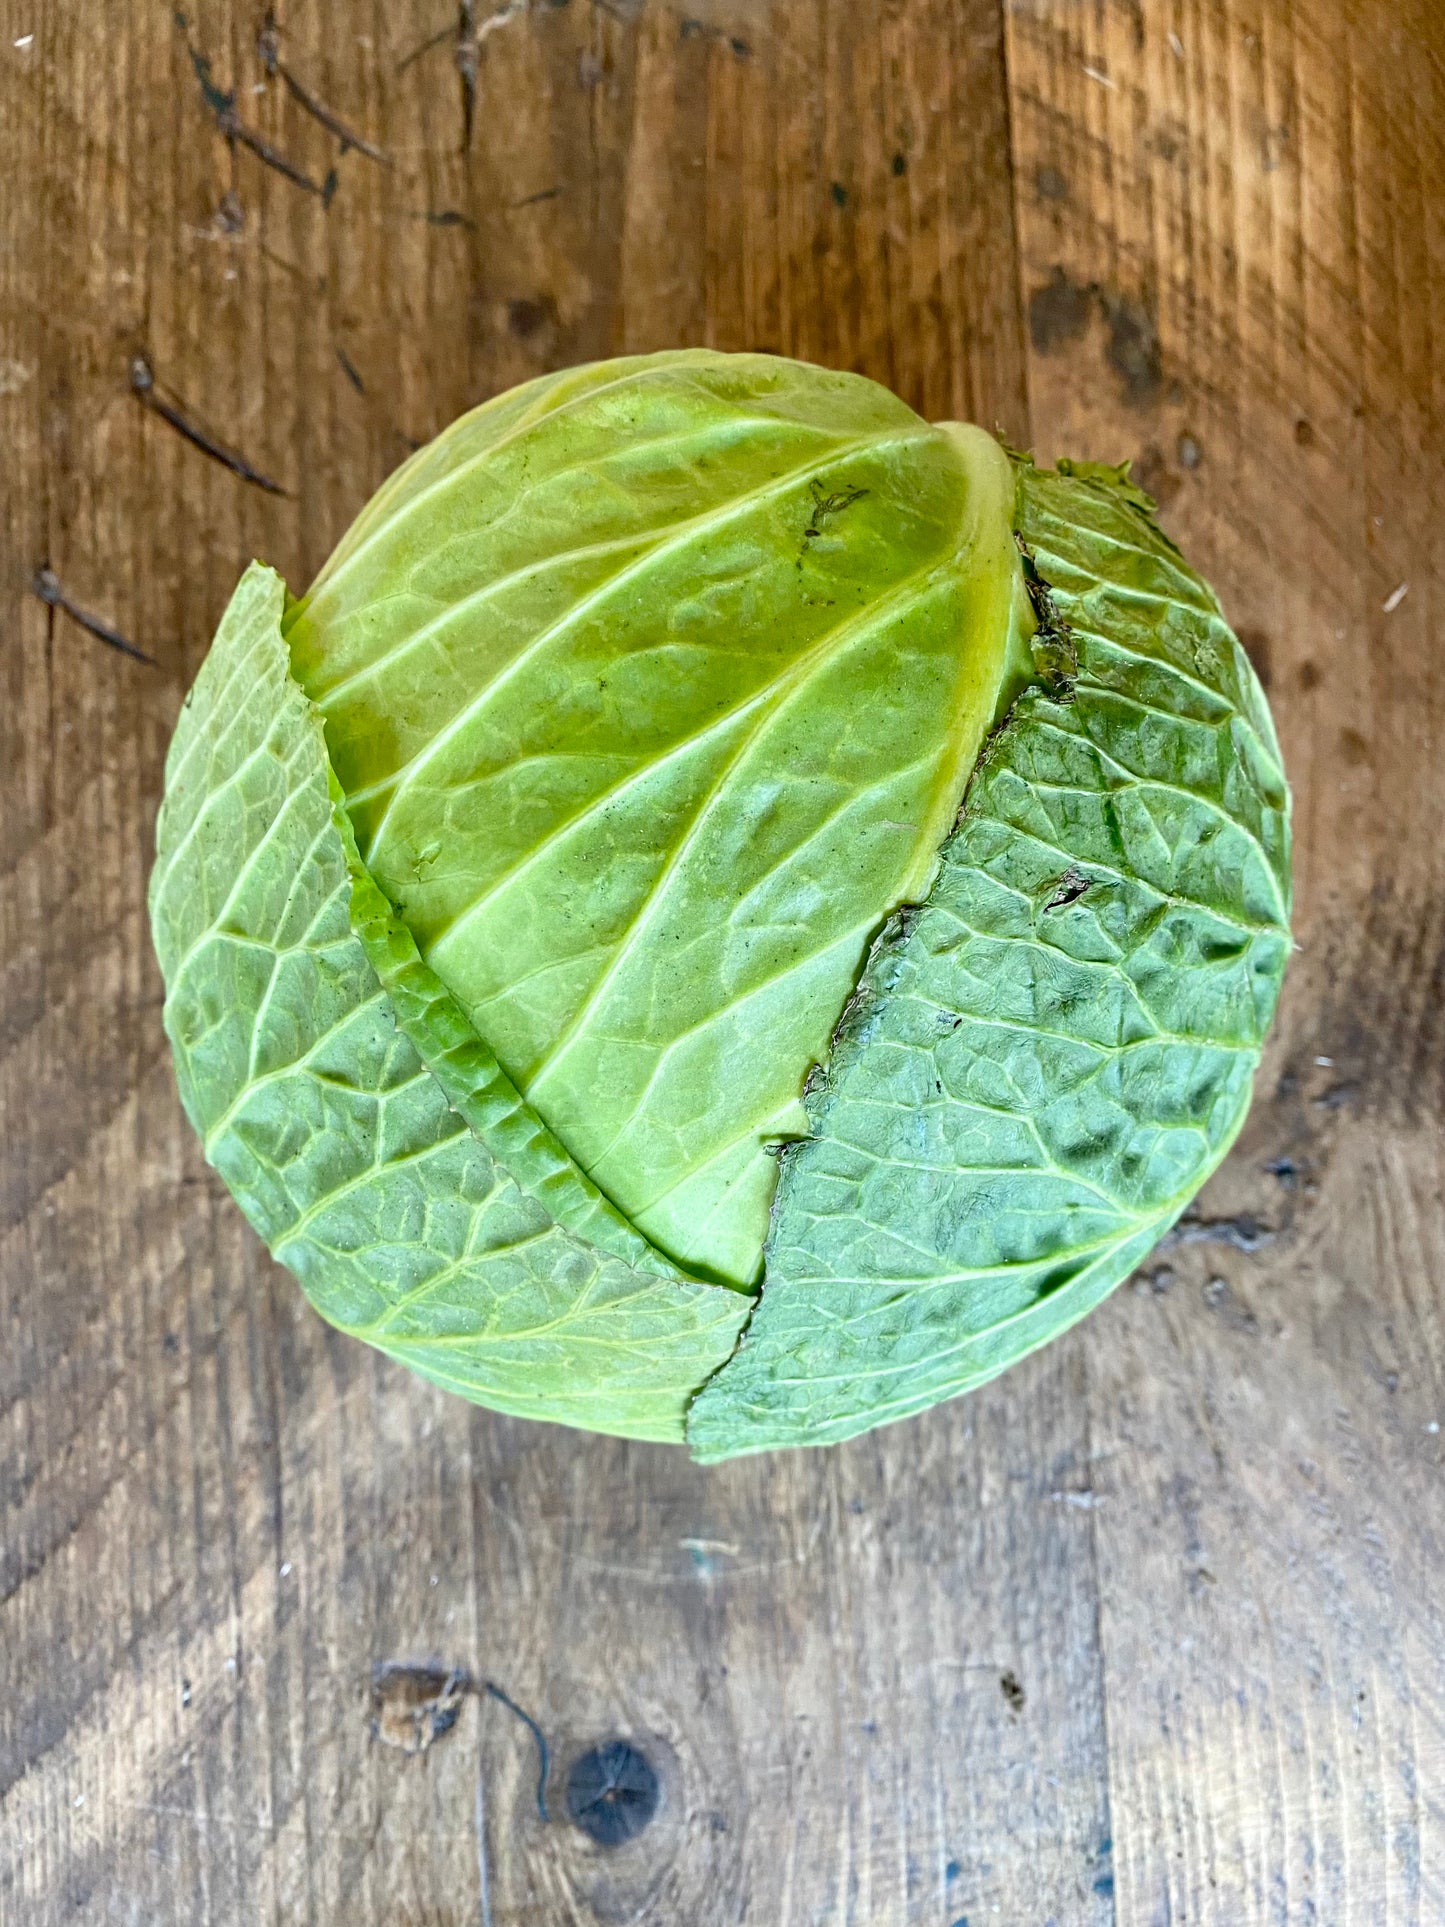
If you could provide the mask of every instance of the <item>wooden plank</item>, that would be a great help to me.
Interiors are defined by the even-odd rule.
[[[1267,679],[1298,797],[1300,944],[1262,1094],[1239,1150],[1205,1198],[1209,1213],[1249,1213],[1281,1230],[1256,1256],[1205,1245],[1171,1259],[1175,1278],[1118,1295],[1084,1337],[1102,1500],[1097,1532],[1119,1919],[1132,1922],[1428,1923],[1445,1913],[1445,1627],[1438,1601],[1442,1525],[1440,1424],[1445,1420],[1440,1062],[1445,700],[1440,652],[1443,358],[1432,322],[1445,274],[1438,181],[1445,158],[1445,19],[1429,4],[1306,9],[1264,0],[1147,10],[1035,0],[1010,8],[1008,47],[1022,257],[1031,334],[1029,401],[1040,452],[1134,459],[1181,542],[1209,573]]]
[[[0,274],[10,504],[5,523],[6,970],[0,1416],[0,1921],[216,1922],[909,1921],[925,1918],[1108,1919],[1093,1883],[1107,1825],[1090,1516],[1061,1499],[1089,1476],[1079,1356],[1058,1352],[926,1427],[819,1457],[703,1473],[678,1454],[609,1444],[476,1414],[322,1330],[203,1167],[174,1101],[141,911],[167,727],[237,570],[259,552],[302,583],[385,471],[472,400],[548,366],[674,340],[782,348],[877,372],[926,409],[1027,427],[999,17],[990,4],[539,5],[502,17],[416,5],[363,14],[296,6],[273,49],[295,82],[385,155],[382,164],[339,143],[255,52],[259,15],[244,7],[116,8],[102,43],[60,5],[14,14],[0,130],[14,195]],[[663,1781],[659,1815],[633,1843],[605,1854],[565,1819],[565,1778],[577,1754],[620,1734],[640,1745]],[[543,1725],[555,1764],[538,1818],[534,1737],[497,1697],[467,1693],[451,1731],[414,1756],[369,1735],[408,1731],[407,1673],[371,1687],[376,1664],[423,1661],[492,1681]],[[129,392],[130,357],[144,351],[168,400],[290,493],[277,498],[203,455]],[[158,657],[158,671],[117,656],[22,590],[43,561],[66,591]],[[216,119],[231,110],[249,133],[227,145]]]
[[[1441,371],[1430,321],[1440,270],[1441,27],[1429,0],[1352,1],[1350,55],[1298,8],[1194,0],[1171,16],[1018,0],[1006,24],[985,0],[690,0],[463,9],[293,9],[276,50],[297,83],[387,156],[348,152],[256,54],[259,8],[112,9],[100,37],[64,5],[5,2],[0,67],[7,245],[0,251],[5,875],[0,891],[0,1661],[0,1922],[722,1922],[1427,1923],[1442,1915],[1440,1437],[1440,913],[1438,604]],[[1299,793],[1304,941],[1263,1101],[1210,1203],[1283,1228],[1257,1257],[1205,1245],[967,1404],[829,1454],[699,1471],[677,1456],[474,1414],[321,1328],[205,1170],[174,1102],[141,908],[166,733],[232,580],[253,552],[303,582],[382,474],[472,400],[548,366],[674,340],[781,349],[876,373],[929,413],[973,415],[1048,453],[1134,454],[1267,669]],[[565,1820],[565,1777],[576,1756],[614,1735],[634,1739],[661,1777],[658,1817],[607,1853]],[[414,1756],[369,1735],[403,1731],[405,1675],[371,1686],[384,1661],[423,1661],[495,1681],[552,1742],[544,1825],[533,1735],[495,1696],[466,1693],[453,1728]],[[204,456],[129,392],[138,351],[184,410],[293,495],[277,499]],[[119,657],[24,591],[43,562],[69,595],[157,655],[158,672]],[[222,139],[205,75],[273,157]]]

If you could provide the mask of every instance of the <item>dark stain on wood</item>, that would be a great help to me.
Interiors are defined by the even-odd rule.
[[[1159,401],[1163,387],[1162,355],[1158,328],[1150,308],[1143,302],[1127,294],[1115,292],[1103,296],[1108,328],[1106,360],[1122,383],[1127,400],[1135,409],[1148,410]]]
[[[1061,265],[1056,264],[1047,281],[1034,289],[1029,297],[1028,312],[1030,339],[1036,353],[1049,354],[1080,339],[1086,333],[1094,308],[1096,289],[1074,283]]]

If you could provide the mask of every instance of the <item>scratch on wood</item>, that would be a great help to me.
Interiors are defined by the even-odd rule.
[[[289,259],[270,248],[262,238],[258,243],[259,251],[263,258],[296,279],[305,281],[310,279],[309,271],[299,264]]]
[[[235,236],[245,232],[245,211],[236,193],[228,190],[222,197],[212,218],[213,229],[216,233],[227,236]]]
[[[449,23],[427,39],[411,49],[397,64],[394,70],[398,76],[403,73],[418,60],[441,45],[454,36],[456,29]]]
[[[37,570],[31,583],[32,593],[51,609],[59,609],[85,631],[110,647],[136,660],[153,667],[158,666],[154,657],[142,650],[113,627],[72,601],[63,589],[55,573],[46,565]]]
[[[480,1927],[493,1927],[490,1898],[489,1875],[486,1840],[485,1775],[484,1763],[479,1751],[474,1817],[480,1892]]]
[[[461,227],[475,230],[476,223],[461,211],[453,209],[422,209],[407,211],[411,219],[423,221],[434,226],[446,228]]]
[[[476,29],[476,37],[479,44],[514,18],[529,11],[530,0],[507,0],[505,4],[481,22]]]
[[[459,0],[459,16],[454,59],[461,87],[463,122],[463,147],[466,151],[471,145],[480,44],[475,24],[473,0]]]
[[[537,1721],[515,1702],[504,1690],[489,1679],[483,1682],[484,1691],[499,1702],[528,1728],[536,1741],[538,1752],[538,1778],[536,1792],[536,1804],[539,1817],[544,1824],[550,1820],[546,1800],[546,1787],[550,1772],[550,1750],[544,1734]]]
[[[366,392],[363,378],[342,347],[338,344],[335,348],[336,357],[345,376],[358,393],[364,396]]]
[[[694,17],[684,17],[680,23],[679,38],[684,41],[700,38],[706,41],[726,44],[732,53],[740,59],[748,58],[752,51],[751,45],[739,36],[723,28]]]
[[[391,165],[384,150],[359,133],[297,78],[280,56],[280,29],[273,14],[268,14],[257,41],[258,56],[269,75],[280,78],[293,99],[313,118],[337,138],[343,155],[351,148],[382,165]]]
[[[220,88],[215,81],[209,57],[187,40],[187,50],[206,106],[223,136],[231,143],[244,145],[263,162],[295,185],[320,198],[324,206],[329,207],[337,186],[336,170],[331,168],[323,182],[317,182],[301,167],[266,141],[260,134],[242,121],[236,110],[234,93]],[[185,29],[185,15],[177,14],[177,24]]]
[[[222,132],[230,139],[244,145],[265,164],[305,190],[318,196],[325,207],[329,207],[338,185],[336,169],[330,169],[322,182],[318,183],[301,169],[249,128],[232,112],[218,122]]]
[[[132,358],[130,370],[131,388],[143,405],[165,421],[193,445],[242,479],[274,495],[288,498],[288,490],[255,468],[239,454],[211,436],[178,407],[167,401],[157,392],[153,370],[147,356],[141,352]]]

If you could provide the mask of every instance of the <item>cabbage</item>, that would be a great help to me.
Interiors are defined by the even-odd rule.
[[[1289,799],[1265,699],[1213,596],[1163,535],[1124,472],[1079,463],[1044,472],[973,427],[928,424],[873,382],[775,358],[688,351],[602,363],[525,384],[458,421],[379,490],[300,602],[259,564],[243,576],[181,716],[169,756],[150,902],[180,1091],[210,1161],[321,1315],[450,1389],[497,1409],[639,1438],[688,1441],[699,1459],[844,1438],[971,1388],[1074,1322],[1144,1258],[1224,1154],[1241,1124],[1289,948]]]

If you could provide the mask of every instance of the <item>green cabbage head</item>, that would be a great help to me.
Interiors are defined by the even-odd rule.
[[[210,1161],[322,1316],[446,1387],[498,1410],[691,1447],[700,1459],[845,1438],[976,1386],[1075,1321],[1141,1262],[1222,1157],[1241,1124],[1289,948],[1289,799],[1267,706],[1241,647],[1124,472],[1078,463],[1045,473],[973,426],[928,423],[872,381],[772,357],[684,351],[600,363],[524,384],[461,419],[381,488],[300,601],[259,564],[244,574],[181,715],[169,756],[150,906],[181,1093]]]

